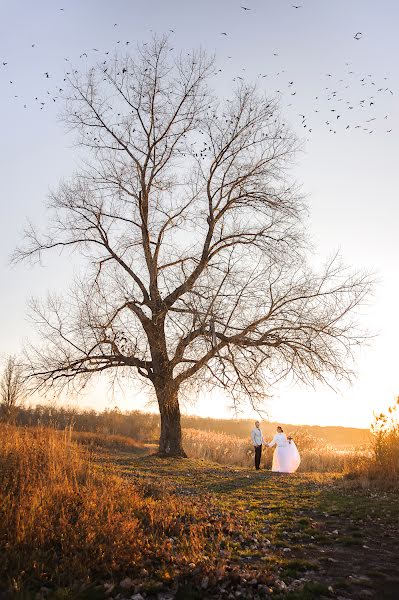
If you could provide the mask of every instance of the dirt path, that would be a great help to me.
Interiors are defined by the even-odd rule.
[[[398,533],[399,501],[395,493],[378,493],[365,489],[348,488],[339,476],[311,474],[282,475],[220,466],[192,460],[163,460],[150,457],[135,457],[126,453],[106,457],[124,476],[141,482],[164,486],[180,496],[199,498],[211,503],[222,520],[226,517],[236,525],[227,535],[224,553],[228,572],[235,575],[236,587],[222,584],[214,589],[204,581],[200,592],[187,588],[186,595],[181,591],[175,596],[177,600],[188,600],[192,598],[259,598],[266,597],[310,600],[316,598],[399,600],[399,552]],[[251,585],[253,589],[250,594],[247,588]]]

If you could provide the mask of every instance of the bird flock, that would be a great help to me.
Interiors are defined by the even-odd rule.
[[[351,62],[347,62],[338,74],[328,73],[320,74],[318,92],[310,98],[308,94],[301,91],[301,82],[293,75],[289,76],[286,69],[271,68],[265,73],[258,73],[258,79],[263,81],[268,93],[277,96],[297,120],[297,125],[308,135],[321,127],[331,134],[336,134],[340,131],[349,132],[355,130],[370,135],[377,131],[390,134],[393,130],[388,109],[381,111],[383,101],[391,98],[394,94],[387,77],[379,79],[370,74],[356,71]],[[40,75],[47,84],[44,94],[38,94],[29,99],[22,97],[18,92],[16,81],[12,75],[12,62],[6,57],[1,60],[0,65],[3,77],[12,91],[12,98],[19,101],[23,109],[36,108],[42,110],[58,101],[64,91],[63,84],[73,72],[78,73],[77,64],[73,68],[70,58],[64,58],[67,66],[61,82],[49,71],[45,71]],[[82,51],[79,55],[79,61],[87,61],[95,59],[105,73],[107,72],[110,50],[103,51],[95,47]],[[115,48],[129,49],[131,40],[116,39]],[[237,9],[246,14],[255,14],[256,10],[249,6],[240,5]],[[245,68],[232,78],[233,82],[245,82]],[[354,43],[361,43],[365,36],[360,30],[353,34]],[[279,58],[279,51],[272,51],[270,58],[270,62]],[[291,9],[298,10],[304,7],[299,4],[290,4]],[[229,40],[229,31],[221,31],[220,36]],[[223,69],[219,68],[215,70],[215,75],[223,74]],[[114,30],[118,31],[118,23],[113,21],[112,26]],[[39,45],[35,42],[30,45],[33,51]],[[176,30],[170,29],[169,34],[173,35]],[[229,55],[228,60],[233,60],[233,56]],[[59,8],[60,12],[64,13],[64,8]]]

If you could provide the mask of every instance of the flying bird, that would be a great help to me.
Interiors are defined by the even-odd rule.
[[[354,37],[355,40],[359,41],[361,38],[363,34],[361,33],[363,32],[357,32]]]
[[[243,6],[240,7],[245,11],[250,11],[251,9],[251,8]]]
[[[225,32],[221,32],[221,35],[227,36],[227,33]]]

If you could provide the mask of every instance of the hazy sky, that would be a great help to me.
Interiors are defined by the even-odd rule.
[[[76,258],[54,256],[45,258],[44,267],[9,267],[8,258],[19,238],[27,218],[40,225],[46,223],[44,205],[48,190],[73,171],[78,155],[57,116],[62,107],[56,97],[69,61],[77,68],[84,68],[102,57],[107,50],[134,48],[136,43],[148,39],[152,32],[164,33],[173,28],[172,39],[175,50],[201,46],[215,54],[221,72],[215,84],[218,93],[228,96],[236,76],[255,81],[271,95],[279,94],[288,121],[303,141],[303,151],[299,154],[295,173],[307,196],[310,209],[309,230],[321,257],[340,249],[347,265],[375,270],[379,279],[376,294],[366,312],[365,324],[379,336],[357,356],[358,378],[352,387],[340,387],[337,393],[324,388],[315,391],[282,386],[267,406],[270,418],[281,421],[368,426],[374,410],[385,408],[399,392],[397,341],[399,337],[398,300],[398,220],[397,163],[399,155],[399,77],[397,68],[399,3],[394,0],[377,2],[370,0],[248,0],[243,4],[252,10],[244,11],[237,0],[205,0],[201,2],[155,0],[145,3],[134,0],[77,0],[3,3],[0,28],[1,201],[0,274],[0,354],[15,353],[32,333],[25,312],[28,297],[64,288],[79,265]],[[82,405],[100,408],[116,401],[122,409],[142,406],[144,401],[129,388],[112,400],[101,385],[79,401]],[[207,396],[187,411],[205,415],[232,416],[222,398]]]

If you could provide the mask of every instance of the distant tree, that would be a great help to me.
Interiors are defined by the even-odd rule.
[[[22,405],[27,393],[26,382],[21,364],[17,362],[16,356],[9,356],[5,365],[0,382],[0,416],[1,420],[10,423],[15,421],[19,408]]]
[[[184,456],[181,438],[179,394],[194,392],[193,385],[218,386],[230,392],[236,404],[247,399],[258,406],[268,385],[288,375],[308,383],[352,376],[349,360],[353,346],[365,340],[352,317],[354,309],[363,301],[371,286],[368,275],[349,272],[334,257],[319,274],[309,267],[303,201],[288,173],[298,143],[281,118],[277,101],[263,96],[254,85],[239,84],[225,100],[218,100],[209,87],[215,74],[214,62],[201,51],[175,55],[164,37],[140,46],[135,57],[118,57],[83,74],[71,70],[64,119],[85,151],[79,171],[49,196],[50,223],[42,235],[29,225],[23,246],[16,252],[15,259],[39,259],[46,250],[68,248],[79,251],[87,263],[87,269],[68,297],[50,296],[46,302],[34,301],[32,308],[45,344],[29,349],[30,372],[40,387],[85,383],[91,377],[106,370],[130,372],[152,385],[160,408],[161,426],[159,450],[161,455]]]

